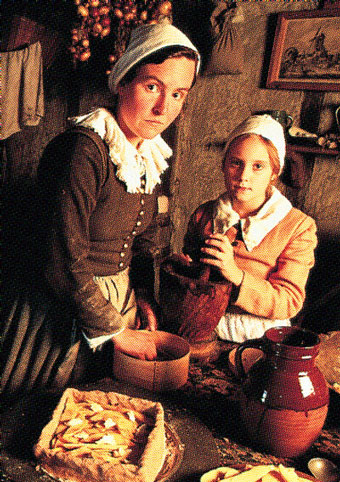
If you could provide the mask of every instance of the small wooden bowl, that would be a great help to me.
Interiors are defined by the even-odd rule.
[[[186,383],[188,376],[190,353],[190,346],[188,342],[179,336],[162,331],[149,332],[149,336],[154,339],[157,349],[159,355],[157,359],[149,361],[135,358],[117,350],[114,351],[113,373],[116,378],[147,389],[153,391],[164,391],[177,389]]]

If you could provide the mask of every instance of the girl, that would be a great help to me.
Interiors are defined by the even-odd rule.
[[[288,200],[273,186],[283,168],[285,153],[285,140],[282,126],[269,115],[255,115],[249,117],[234,130],[228,138],[222,168],[224,176],[226,191],[215,200],[204,203],[191,216],[185,238],[183,252],[194,260],[198,260],[218,270],[219,274],[233,284],[231,299],[227,311],[216,326],[216,332],[221,339],[239,342],[259,337],[269,328],[278,325],[290,325],[290,318],[294,317],[302,307],[305,297],[305,287],[309,272],[314,263],[314,252],[317,242],[315,222],[308,216],[292,206]]]

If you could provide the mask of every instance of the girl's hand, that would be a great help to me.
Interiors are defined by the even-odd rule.
[[[208,237],[205,242],[205,246],[201,249],[203,256],[200,261],[215,267],[220,271],[222,276],[237,286],[241,285],[244,273],[236,264],[234,258],[234,250],[227,236],[222,234],[216,233],[218,234],[213,234]],[[209,255],[208,257],[204,257],[204,255]]]

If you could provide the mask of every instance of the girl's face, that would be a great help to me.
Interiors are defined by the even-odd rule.
[[[225,161],[223,169],[225,182],[226,187],[230,195],[233,208],[242,216],[246,216],[256,212],[263,205],[266,200],[269,185],[276,179],[272,166],[267,148],[257,135],[245,136],[233,141],[226,155]]]
[[[136,77],[129,83],[118,87],[117,122],[129,141],[136,147],[144,139],[151,139],[165,130],[175,119],[179,114],[193,82],[196,68],[195,61],[185,57],[167,58],[162,64],[145,64],[139,70]]]

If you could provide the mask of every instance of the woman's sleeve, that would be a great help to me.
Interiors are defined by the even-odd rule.
[[[95,208],[99,193],[106,176],[106,170],[100,154],[94,142],[85,135],[79,134],[68,137],[67,142],[57,143],[44,161],[49,163],[51,169],[55,169],[51,179],[55,178],[55,186],[50,186],[53,190],[53,201],[49,223],[47,251],[45,273],[48,285],[59,299],[70,303],[80,324],[81,328],[89,338],[118,333],[123,328],[121,315],[104,297],[93,279],[94,274],[89,267],[88,258],[90,242],[89,231],[89,223],[90,217]]]
[[[240,287],[238,296],[234,304],[251,314],[272,319],[287,319],[296,315],[302,307],[305,297],[305,288],[310,270],[314,264],[314,250],[317,244],[316,227],[314,220],[307,215],[297,227],[290,238],[285,248],[280,255],[277,261],[276,269],[272,271],[267,280],[257,278],[245,269],[245,273],[243,281]]]

